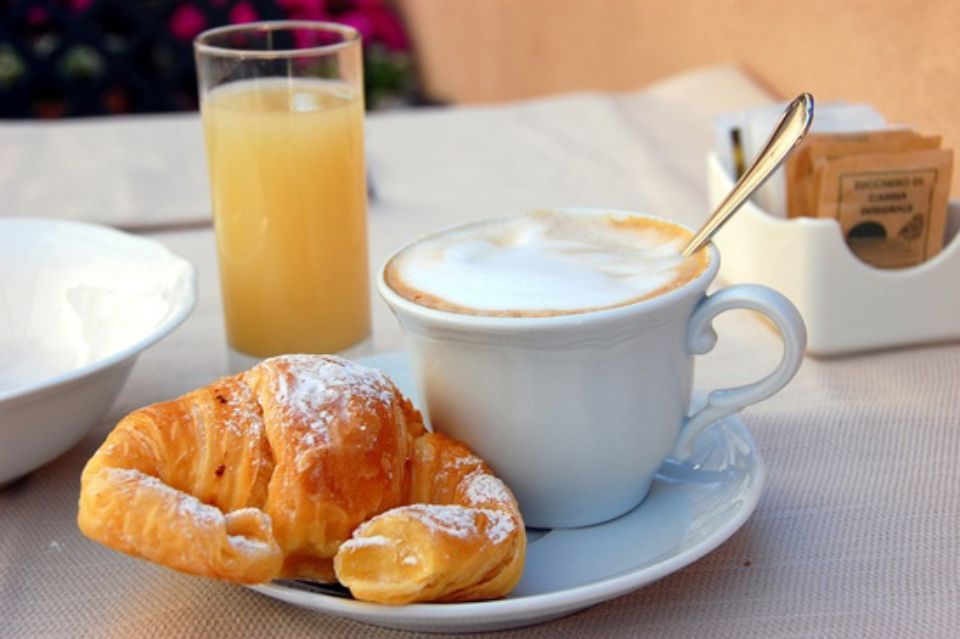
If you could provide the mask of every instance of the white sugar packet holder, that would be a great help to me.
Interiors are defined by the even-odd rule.
[[[807,353],[816,356],[832,356],[895,347],[960,339],[960,296],[956,292],[956,280],[960,267],[960,202],[950,202],[944,248],[935,257],[914,267],[898,269],[879,269],[858,259],[846,244],[839,223],[833,219],[803,217],[791,219],[769,212],[755,201],[748,201],[714,238],[723,256],[719,278],[729,283],[759,283],[778,290],[793,302],[803,316],[808,332]],[[729,164],[721,160],[716,152],[707,157],[708,194],[711,206],[716,206],[732,187],[735,180]]]

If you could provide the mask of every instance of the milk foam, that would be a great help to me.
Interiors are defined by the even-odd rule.
[[[468,312],[520,314],[564,313],[614,306],[644,298],[685,280],[684,259],[679,255],[687,236],[681,228],[655,222],[618,226],[612,217],[538,212],[519,217],[473,225],[424,239],[401,252],[388,267],[401,286],[390,285],[403,295],[429,306],[438,305],[424,300],[424,296]]]

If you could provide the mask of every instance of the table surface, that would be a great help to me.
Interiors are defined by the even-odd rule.
[[[960,636],[960,345],[948,344],[827,360],[807,359],[789,388],[742,414],[770,469],[768,483],[756,513],[738,533],[710,555],[656,584],[564,619],[512,633],[538,637],[575,636]],[[74,523],[81,467],[120,417],[134,409],[205,384],[228,370],[198,119],[193,115],[50,124],[0,125],[0,215],[50,215],[113,224],[155,238],[197,266],[199,294],[196,310],[180,329],[142,355],[111,411],[83,442],[52,463],[0,493],[0,636],[301,636],[412,636],[291,607],[229,584],[184,575],[110,551],[82,537]],[[713,114],[765,102],[768,98],[736,68],[721,67],[688,74],[631,95],[579,94],[500,106],[422,110],[371,115],[367,127],[369,167],[376,192],[368,215],[372,272],[395,248],[436,227],[524,209],[555,206],[595,206],[641,210],[696,224],[706,216],[704,154],[710,146]],[[716,320],[721,344],[698,362],[697,386],[706,389],[749,381],[771,368],[780,355],[777,337],[747,312],[735,312]],[[402,350],[400,330],[380,299],[375,299],[372,352]]]

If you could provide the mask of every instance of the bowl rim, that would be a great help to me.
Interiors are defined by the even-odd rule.
[[[0,227],[9,225],[20,224],[66,228],[85,233],[97,234],[124,242],[134,240],[139,243],[150,244],[173,263],[179,262],[186,270],[188,276],[184,294],[176,296],[172,310],[161,323],[151,329],[148,334],[111,354],[70,370],[50,376],[42,380],[5,390],[0,390],[0,408],[6,408],[32,398],[38,394],[92,375],[133,357],[168,335],[188,317],[196,305],[196,269],[189,261],[171,251],[157,240],[129,233],[104,225],[54,218],[11,217],[0,218]]]

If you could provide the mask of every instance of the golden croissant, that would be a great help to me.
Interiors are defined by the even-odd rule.
[[[179,398],[140,409],[123,418],[83,469],[78,522],[83,534],[114,549],[186,572],[243,583],[258,583],[281,577],[342,582],[359,599],[387,603],[482,600],[504,596],[518,583],[523,568],[526,538],[517,502],[503,483],[466,447],[442,435],[425,432],[420,414],[382,373],[332,356],[291,355],[268,359],[244,373],[222,379]]]

